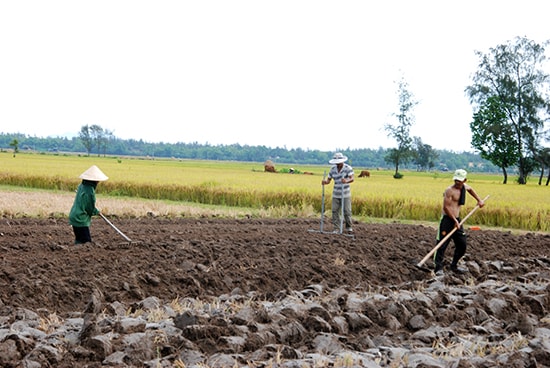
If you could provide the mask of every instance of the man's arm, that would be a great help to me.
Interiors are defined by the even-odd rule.
[[[342,178],[342,183],[346,184],[350,184],[350,183],[354,182],[354,173],[353,169],[350,168],[346,176],[347,177]]]
[[[347,184],[354,182],[354,175],[352,174],[353,175],[346,177],[348,178],[342,178],[342,183]]]
[[[484,206],[484,202],[475,191],[472,187],[468,186],[466,186],[466,189],[471,196],[476,199],[477,203],[477,204],[480,208]]]

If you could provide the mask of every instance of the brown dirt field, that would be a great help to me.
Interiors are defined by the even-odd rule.
[[[5,219],[0,219],[0,300],[6,306],[34,309],[44,308],[59,314],[83,310],[93,290],[101,289],[107,301],[137,302],[148,296],[156,296],[167,302],[179,297],[209,298],[228,293],[238,287],[244,292],[255,292],[259,299],[273,299],[289,290],[300,290],[312,284],[322,284],[328,289],[342,286],[366,290],[380,286],[394,288],[411,289],[432,276],[414,266],[435,246],[435,229],[429,226],[393,224],[355,224],[355,238],[309,231],[319,229],[319,221],[307,219],[266,220],[262,219],[231,220],[219,219],[173,219],[157,218],[127,219],[109,218],[112,222],[133,241],[127,242],[100,218],[94,218],[91,228],[94,243],[74,247],[72,230],[65,219]],[[465,261],[476,261],[482,266],[466,276],[482,282],[491,272],[488,263],[499,260],[512,271],[498,275],[511,278],[527,273],[538,263],[547,268],[550,251],[550,234],[521,234],[483,229],[469,232],[469,243]],[[449,262],[454,249],[451,244],[445,256]]]

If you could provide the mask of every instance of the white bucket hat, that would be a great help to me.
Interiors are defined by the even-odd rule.
[[[463,182],[461,181],[465,181],[467,176],[467,172],[465,170],[461,169],[457,169],[454,174],[453,179],[453,180],[457,180]]]
[[[79,178],[86,180],[99,182],[100,181],[104,181],[108,179],[108,177],[95,165],[93,165],[79,176]]]
[[[341,153],[339,152],[334,154],[333,159],[332,159],[328,162],[331,164],[335,164],[344,163],[348,158]]]

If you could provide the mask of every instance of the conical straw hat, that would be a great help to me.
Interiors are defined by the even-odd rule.
[[[92,181],[104,181],[108,179],[108,177],[95,165],[93,165],[79,176],[82,179]]]

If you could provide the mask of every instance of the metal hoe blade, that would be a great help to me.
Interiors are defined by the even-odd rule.
[[[128,242],[132,242],[132,240],[128,237],[113,224],[102,214],[101,213],[99,214],[106,222],[108,224]]]
[[[324,227],[325,199],[325,187],[326,186],[322,185],[322,199],[321,212],[320,229],[318,230],[311,230],[310,228],[309,232],[313,232],[317,233],[342,235],[350,237],[355,238],[354,234],[343,234],[342,228],[343,226],[343,198],[342,199],[342,204],[341,208],[342,208],[340,228],[339,231],[324,231]],[[324,171],[323,178],[324,181],[326,177],[326,171]],[[343,196],[343,192],[342,191],[342,196]]]

